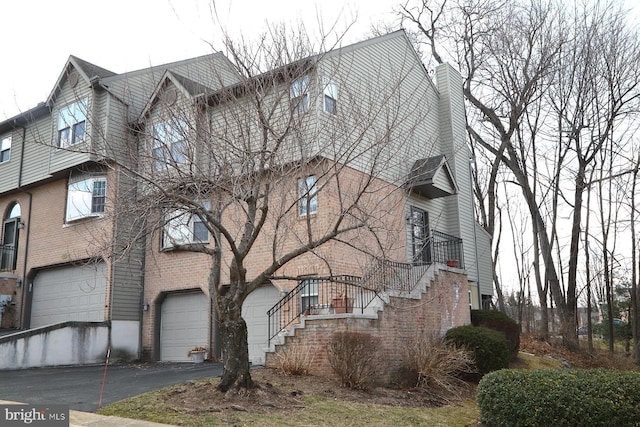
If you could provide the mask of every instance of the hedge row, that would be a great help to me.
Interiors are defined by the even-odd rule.
[[[490,427],[566,427],[580,427],[640,426],[640,372],[594,369],[589,370],[501,370],[485,375],[479,384],[477,392],[477,399],[481,414],[481,422]]]

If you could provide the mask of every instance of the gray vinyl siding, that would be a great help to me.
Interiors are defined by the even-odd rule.
[[[475,224],[477,247],[478,271],[478,278],[480,295],[493,295],[493,274],[491,237],[488,232],[477,223]]]
[[[130,165],[134,164],[135,160],[131,155],[135,150],[134,135],[129,131],[128,116],[128,108],[118,99],[110,94],[105,94],[104,98],[104,113],[102,118],[104,129],[104,141],[101,142],[104,148],[103,154],[108,158],[125,165]]]
[[[22,144],[23,134],[22,129],[15,130],[0,134],[0,138],[11,136],[11,148],[9,161],[0,163],[0,193],[2,193],[18,187],[19,181],[20,157],[21,157],[23,142]]]
[[[457,198],[451,200],[448,209],[448,215],[451,220],[452,234],[457,235],[463,239],[465,264],[468,275],[470,281],[478,281],[478,273],[476,251],[476,240],[473,200],[469,162],[470,155],[466,140],[466,120],[462,90],[462,80],[459,74],[447,63],[436,67],[437,84],[440,95],[440,132],[442,149],[447,158],[455,178],[458,188]]]
[[[380,166],[374,173],[385,180],[399,184],[404,181],[414,160],[431,156],[439,152],[437,145],[439,120],[437,112],[438,106],[437,94],[424,69],[403,32],[397,32],[370,42],[364,42],[344,51],[338,51],[321,62],[318,75],[326,75],[339,84],[338,103],[338,112],[345,131],[360,130],[364,135],[362,147],[372,143],[385,143],[385,151],[376,160]],[[366,173],[370,173],[375,152],[370,155],[365,154],[353,159],[350,165]],[[320,117],[326,121],[322,125],[330,128],[332,118],[324,112]],[[322,105],[317,109],[322,113]],[[387,129],[393,129],[389,135]]]
[[[136,239],[135,233],[145,227],[144,220],[133,213],[118,211],[114,234],[114,249],[131,246],[130,251],[124,255],[117,253],[113,254],[114,262],[112,266],[112,307],[111,320],[140,320],[141,306],[141,297],[143,289],[143,274],[145,250],[145,240],[143,235]],[[136,184],[135,180],[119,169],[117,180],[119,186],[117,190],[118,194],[116,200],[122,197],[134,197]]]
[[[50,177],[50,159],[52,151],[56,150],[50,146],[50,142],[54,137],[52,121],[51,116],[46,116],[38,120],[28,124],[26,132],[26,138],[24,146],[24,159],[22,175],[22,185],[28,185]]]

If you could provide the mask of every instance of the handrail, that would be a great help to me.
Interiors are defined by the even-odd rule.
[[[462,239],[433,229],[425,244],[429,246],[428,251],[429,257],[418,262],[406,263],[379,258],[364,277],[348,275],[325,277],[310,277],[303,279],[289,292],[268,310],[268,339],[270,343],[273,338],[292,324],[298,321],[302,315],[348,313],[359,310],[363,312],[378,294],[391,291],[410,292],[415,288],[432,263],[444,263],[455,267],[464,268]]]
[[[361,277],[348,275],[321,278],[317,277],[305,278],[293,289],[285,295],[272,307],[268,311],[268,330],[269,342],[280,332],[299,319],[301,315],[353,313],[358,311],[362,313],[375,298],[378,292],[363,286]]]
[[[432,230],[430,238],[430,242],[432,249],[432,262],[443,263],[448,263],[455,262],[456,266],[460,268],[464,268],[464,261],[463,240],[458,237],[438,231]]]

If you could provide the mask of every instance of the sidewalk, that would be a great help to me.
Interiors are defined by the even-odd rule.
[[[139,420],[129,419],[112,416],[104,416],[96,414],[70,410],[70,427],[173,427],[169,425]]]
[[[69,413],[70,422],[69,426],[72,427],[175,427],[170,425],[138,420],[124,418],[112,416],[105,416],[92,413],[83,412],[74,410],[70,410]],[[22,403],[0,400],[0,405],[20,404]]]

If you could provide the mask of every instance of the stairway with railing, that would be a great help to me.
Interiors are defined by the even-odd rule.
[[[462,239],[448,234],[433,230],[427,241],[429,258],[419,262],[405,263],[382,259],[377,260],[364,276],[345,275],[326,277],[310,277],[302,279],[298,285],[280,299],[268,312],[268,338],[269,342],[280,333],[299,321],[302,315],[328,315],[348,313],[364,313],[371,303],[382,294],[412,292],[433,263],[446,264],[451,267],[464,268]]]
[[[323,278],[311,277],[303,280],[293,289],[289,292],[267,312],[269,320],[268,327],[270,341],[280,332],[286,329],[292,324],[298,322],[302,315],[338,314],[345,313],[363,312],[376,297],[377,292],[362,285],[362,278],[357,276],[342,275]]]

